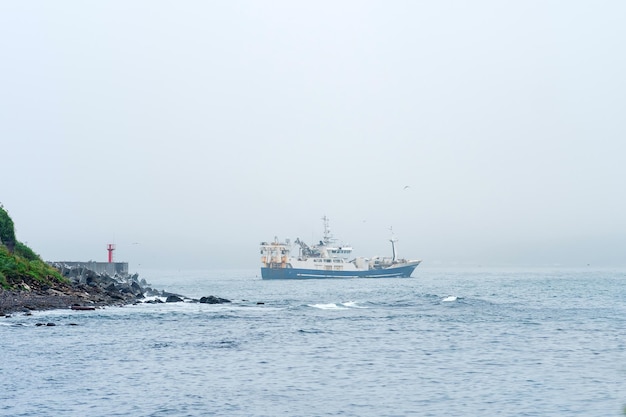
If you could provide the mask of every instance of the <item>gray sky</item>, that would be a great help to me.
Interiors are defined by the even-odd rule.
[[[0,200],[15,222],[17,236],[48,260],[106,260],[106,243],[117,243],[116,258],[147,268],[255,268],[259,263],[258,243],[276,236],[312,240],[322,236],[322,215],[328,215],[335,236],[354,246],[356,255],[388,255],[390,225],[398,238],[400,256],[423,259],[425,265],[572,265],[622,266],[626,264],[626,52],[626,1],[318,1],[314,2],[274,1],[125,1],[0,2],[0,129],[2,178]]]

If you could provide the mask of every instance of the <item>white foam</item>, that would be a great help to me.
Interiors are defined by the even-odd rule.
[[[341,310],[348,309],[345,307],[341,307],[334,303],[330,303],[326,304],[313,304],[308,306],[312,307],[325,310]]]
[[[358,302],[351,301],[346,302],[342,303],[343,306],[353,308],[368,308],[366,307],[360,306],[356,303]]]
[[[162,302],[165,303],[166,299],[166,297],[160,296],[154,295],[156,296],[147,296],[141,300],[142,303],[146,303],[148,304],[150,302],[157,301],[157,300]]]
[[[459,298],[455,296],[449,296],[442,299],[442,302],[452,302],[457,300]]]

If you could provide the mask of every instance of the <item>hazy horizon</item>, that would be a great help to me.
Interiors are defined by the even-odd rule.
[[[622,190],[626,172],[626,72],[624,2],[379,2],[203,2],[115,1],[96,3],[62,2],[6,2],[0,5],[0,50],[1,54],[0,135],[2,145],[0,201],[15,222],[17,237],[47,260],[107,260],[106,244],[117,244],[116,259],[144,268],[254,268],[260,264],[259,243],[275,237],[319,241],[323,231],[322,216],[327,215],[336,238],[353,245],[357,256],[388,255],[390,226],[394,231],[401,257],[423,260],[423,265],[501,265],[626,266],[626,198]]]

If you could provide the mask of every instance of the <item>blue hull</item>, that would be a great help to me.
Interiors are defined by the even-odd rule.
[[[377,270],[351,271],[330,271],[311,269],[281,268],[272,268],[262,267],[261,270],[262,279],[266,280],[277,279],[335,279],[358,278],[387,278],[410,277],[412,273],[419,264],[413,264],[404,266]]]

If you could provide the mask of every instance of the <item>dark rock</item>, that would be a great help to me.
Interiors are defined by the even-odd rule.
[[[112,285],[118,284],[118,280],[106,275],[105,275],[100,276],[96,277],[98,278],[94,278],[98,283],[101,287],[106,287]]]
[[[130,285],[126,283],[121,283],[123,284],[118,284],[118,286],[117,287],[119,292],[125,294],[132,294],[132,290]]]
[[[159,292],[155,290],[150,287],[145,287],[144,290],[144,294],[147,296],[158,296],[159,294]]]
[[[56,324],[51,322],[50,322],[45,325],[49,327],[56,326]]]
[[[109,293],[108,296],[113,299],[118,300],[123,300],[125,299],[122,295],[113,293]]]
[[[179,302],[183,302],[184,300],[180,297],[176,295],[169,295],[166,299],[165,303]]]
[[[199,301],[200,303],[215,304],[230,303],[231,301],[229,300],[217,297],[210,295],[212,296],[205,297],[201,297]]]
[[[137,296],[138,295],[142,295],[143,297],[143,290],[141,286],[135,281],[133,281],[130,287],[133,294]]]
[[[70,307],[72,310],[83,311],[89,311],[94,310],[97,308],[94,306],[88,306],[76,304],[74,304]]]
[[[159,291],[161,292],[157,292],[156,296],[157,295],[165,297],[174,296],[182,297],[181,295],[165,291]]]

